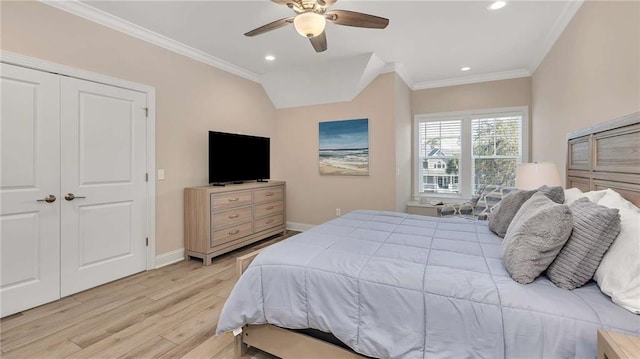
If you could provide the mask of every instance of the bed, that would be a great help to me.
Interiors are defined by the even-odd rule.
[[[355,358],[364,357],[387,358],[463,357],[482,358],[569,358],[596,357],[596,331],[603,328],[640,336],[640,317],[616,304],[592,281],[574,291],[557,288],[544,274],[525,286],[515,282],[506,271],[501,258],[502,239],[489,230],[486,222],[455,218],[434,218],[387,211],[357,210],[266,248],[238,259],[238,271],[242,274],[224,306],[217,329],[218,334],[242,328],[242,335],[237,336],[238,356],[247,344],[281,357]],[[636,205],[640,205],[640,114],[635,114],[568,135],[567,184],[587,190],[611,188]]]

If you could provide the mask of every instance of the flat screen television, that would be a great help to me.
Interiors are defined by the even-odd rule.
[[[214,184],[237,183],[248,181],[264,181],[270,178],[270,138],[213,131],[209,131],[209,155],[208,159],[209,171],[209,183]]]

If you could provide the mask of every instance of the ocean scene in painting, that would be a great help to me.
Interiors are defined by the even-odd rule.
[[[369,175],[369,167],[368,119],[357,119],[353,120],[348,120],[324,122],[319,122],[319,166],[320,174],[331,175]]]

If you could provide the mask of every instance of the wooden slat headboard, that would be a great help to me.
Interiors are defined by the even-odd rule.
[[[619,193],[637,206],[640,206],[640,111],[630,115],[582,130],[570,133],[567,137],[568,142],[567,163],[567,188],[575,187],[584,191],[597,190],[609,188]]]

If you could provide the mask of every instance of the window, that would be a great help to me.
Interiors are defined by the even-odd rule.
[[[523,107],[480,111],[421,115],[415,117],[416,148],[414,157],[416,161],[415,196],[443,196],[469,198],[473,193],[487,185],[515,186],[515,174],[517,164],[528,159],[527,147],[528,108]]]

